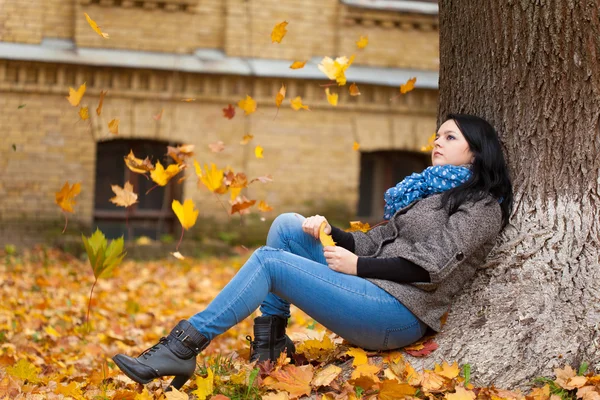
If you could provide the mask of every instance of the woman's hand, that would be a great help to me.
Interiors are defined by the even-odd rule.
[[[326,224],[324,231],[327,235],[331,233],[331,227],[324,216],[316,215],[306,218],[302,223],[302,230],[307,233],[313,236],[317,239],[319,239],[319,230],[322,222],[325,222]]]
[[[324,246],[324,254],[329,268],[335,271],[351,275],[357,275],[357,266],[358,256],[343,247],[335,246]]]

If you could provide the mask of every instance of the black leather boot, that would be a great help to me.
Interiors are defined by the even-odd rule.
[[[137,382],[143,384],[162,376],[175,376],[168,389],[172,386],[177,389],[184,385],[194,374],[196,367],[196,356],[211,342],[199,332],[186,320],[181,320],[167,337],[162,337],[157,344],[147,349],[136,358],[130,357],[123,354],[118,354],[113,357],[114,362],[128,377]]]
[[[246,338],[250,343],[250,362],[267,360],[276,361],[282,351],[285,349],[289,358],[295,353],[295,347],[293,341],[285,334],[285,330],[287,323],[287,319],[277,316],[261,316],[254,319],[254,333],[255,337],[253,341],[249,334]]]

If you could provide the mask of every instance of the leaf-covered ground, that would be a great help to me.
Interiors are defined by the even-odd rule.
[[[135,356],[167,334],[175,324],[201,310],[231,278],[252,252],[241,250],[238,257],[180,261],[174,258],[145,263],[126,260],[107,278],[100,279],[94,289],[89,325],[85,324],[89,295],[94,279],[89,263],[53,249],[38,248],[18,254],[0,253],[0,399],[34,398],[39,399],[206,399],[351,399],[444,398],[449,400],[500,399],[557,400],[559,396],[566,399],[600,400],[600,377],[585,373],[585,366],[576,372],[568,366],[555,372],[558,376],[540,379],[539,387],[526,394],[495,388],[477,388],[469,383],[467,366],[442,364],[433,371],[417,371],[401,357],[404,351],[369,353],[353,348],[293,306],[288,333],[295,342],[298,352],[293,363],[282,357],[275,363],[251,364],[247,363],[249,348],[245,336],[252,333],[252,320],[258,312],[214,340],[198,358],[197,374],[179,391],[163,392],[170,379],[156,380],[144,386],[136,384],[120,372],[110,360],[113,355],[120,352]],[[426,338],[412,349],[417,352],[426,349],[432,338]]]

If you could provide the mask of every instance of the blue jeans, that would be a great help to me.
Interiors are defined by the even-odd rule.
[[[399,348],[415,342],[425,334],[427,326],[400,302],[384,290],[363,278],[334,271],[327,266],[320,241],[302,230],[301,224],[304,217],[294,213],[284,213],[277,217],[270,228],[266,245],[257,249],[231,280],[205,309],[189,318],[189,322],[200,332],[211,340],[246,318],[259,307],[262,315],[274,315],[290,318],[290,302],[296,306],[319,323],[354,345],[369,350],[385,350]]]

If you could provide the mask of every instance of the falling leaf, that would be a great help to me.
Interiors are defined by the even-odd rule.
[[[207,368],[207,372],[208,374],[206,378],[202,377],[198,375],[196,379],[197,389],[191,393],[196,395],[199,400],[205,400],[208,396],[212,394],[214,390],[214,376],[213,372],[211,368]]]
[[[86,82],[85,82],[76,90],[70,87],[69,88],[69,95],[70,96],[66,97],[69,102],[72,106],[78,106],[86,90]]]
[[[172,208],[179,220],[184,229],[187,230],[193,226],[196,222],[199,212],[195,207],[193,200],[187,198],[182,205],[178,200],[173,200],[172,204]]]
[[[240,198],[232,204],[231,212],[231,216],[232,215],[237,212],[241,214],[244,214],[243,210],[244,211],[248,211],[245,213],[249,212],[248,208],[255,204],[257,200],[249,200],[244,196]]]
[[[245,111],[245,115],[248,115],[256,111],[257,105],[256,101],[250,97],[248,94],[245,99],[239,101],[238,103],[238,107]]]
[[[16,364],[12,366],[6,367],[6,372],[10,375],[16,378],[28,381],[32,383],[40,382],[39,376],[40,372],[40,369],[25,359],[20,359]]]
[[[331,94],[330,91],[330,90],[328,86],[325,90],[328,102],[333,106],[337,106],[338,100],[338,94],[336,93]]]
[[[360,147],[360,144],[358,142],[354,141],[353,145],[353,149],[354,151],[358,151]]]
[[[291,106],[293,109],[297,111],[301,109],[309,110],[309,108],[307,105],[303,105],[302,102],[302,100],[300,96],[298,96],[295,98],[290,100]]]
[[[400,90],[401,94],[404,94],[413,90],[417,79],[418,78],[414,77],[410,79],[404,84],[401,84],[400,86]]]
[[[428,144],[426,146],[422,146],[421,149],[422,152],[430,152],[434,147],[435,138],[437,134],[437,133],[434,132],[429,138],[428,140]]]
[[[138,195],[133,192],[133,186],[130,182],[126,182],[123,188],[117,185],[111,185],[111,189],[112,189],[116,196],[108,200],[118,206],[128,207],[138,202],[137,201]]]
[[[223,185],[224,171],[216,168],[215,164],[211,162],[211,167],[210,171],[206,163],[204,166],[206,172],[204,174],[199,164],[194,160],[194,164],[196,168],[196,172],[202,183],[212,192],[217,192]]]
[[[123,252],[124,246],[124,242],[123,237],[112,240],[109,245],[104,234],[98,228],[89,238],[82,234],[82,238],[86,252],[96,279],[103,278],[109,276],[112,271],[122,260],[127,252]]]
[[[119,122],[119,119],[112,119],[108,124],[109,132],[114,134],[117,135],[118,135]]]
[[[337,378],[342,371],[342,368],[332,364],[331,364],[319,371],[314,377],[311,383],[312,387],[328,386],[333,380]]]
[[[271,182],[272,181],[272,177],[269,175],[265,176],[256,178],[253,179],[249,182],[250,184],[257,180],[263,183]]]
[[[196,98],[185,98],[180,100],[183,102],[192,102],[196,100]]]
[[[229,104],[228,107],[222,109],[224,117],[230,119],[234,118],[235,114],[235,108],[231,105],[233,104]]]
[[[331,235],[325,233],[324,230],[327,224],[324,220],[320,225],[319,232],[319,237],[321,242],[323,246],[335,246],[335,243],[332,238]]]
[[[263,155],[263,148],[259,145],[258,144],[255,148],[255,157],[258,158],[264,158]]]
[[[280,369],[274,371],[263,380],[263,384],[271,388],[288,392],[293,399],[304,395],[309,395],[312,391],[310,384],[314,374],[312,365],[304,365],[299,367],[289,364]]]
[[[264,212],[268,212],[273,210],[273,207],[269,206],[265,201],[261,200],[258,205],[257,207],[259,210],[260,211]]]
[[[208,146],[212,152],[218,153],[224,150],[225,147],[223,142],[222,141],[218,141],[216,142],[208,145]]]
[[[244,145],[251,141],[254,137],[254,136],[250,134],[245,134],[240,142],[241,145]]]
[[[85,16],[88,23],[94,31],[104,38],[107,39],[109,38],[109,34],[105,33],[102,32],[100,28],[95,21],[91,19],[87,13],[84,13]]]
[[[18,107],[18,109],[21,109],[25,107],[27,105],[25,104],[20,104]]]
[[[97,115],[100,116],[102,111],[103,104],[104,98],[107,93],[107,91],[101,91],[100,94],[99,104],[96,110]]]
[[[286,26],[288,25],[288,22],[284,21],[276,25],[275,26],[272,31],[271,35],[272,43],[277,42],[277,43],[281,43],[281,41],[287,32]]]
[[[88,107],[81,107],[78,113],[79,115],[82,120],[86,120],[89,119],[89,111]]]
[[[300,69],[304,67],[307,61],[295,61],[290,67],[290,69]]]
[[[73,213],[73,207],[76,203],[74,199],[80,192],[81,188],[81,183],[76,183],[71,186],[69,185],[68,180],[59,192],[56,192],[55,199],[56,204],[60,207],[63,211]]]
[[[152,180],[160,186],[165,186],[170,180],[172,178],[179,173],[182,169],[179,164],[172,164],[168,166],[166,171],[160,162],[161,161],[157,161],[154,170],[150,171],[150,175]]]
[[[177,147],[167,146],[167,155],[171,157],[177,164],[182,164],[185,160],[185,158],[190,157],[194,155],[193,150],[194,152],[195,145],[187,144],[182,145]]]
[[[169,253],[171,254],[176,258],[180,260],[184,260],[186,258],[178,251],[174,252]]]
[[[155,115],[152,116],[152,118],[156,121],[157,121],[161,120],[164,110],[165,109],[161,109],[159,113]]]
[[[336,81],[340,87],[346,84],[346,79],[345,72],[349,66],[353,63],[355,57],[356,56],[352,55],[349,60],[346,56],[339,57],[334,60],[329,57],[324,57],[318,67],[328,78]]]
[[[360,49],[364,49],[368,44],[368,36],[360,36],[359,40],[356,43],[357,47]]]
[[[276,96],[275,103],[278,108],[280,107],[285,97],[286,93],[286,88],[284,84],[283,83],[277,95]]]
[[[352,365],[355,366],[366,364],[368,360],[366,352],[363,349],[359,348],[351,348],[344,354],[354,357]]]
[[[126,166],[133,172],[141,174],[144,174],[151,171],[155,169],[151,162],[149,158],[147,157],[143,160],[136,158],[132,150],[130,152],[124,159]]]
[[[385,400],[392,400],[405,398],[407,396],[414,396],[417,389],[408,384],[404,383],[400,383],[396,381],[392,380],[385,380],[380,384],[380,389],[378,395],[378,399]]]
[[[356,84],[354,83],[352,83],[349,87],[349,92],[351,96],[357,96],[361,94]]]

